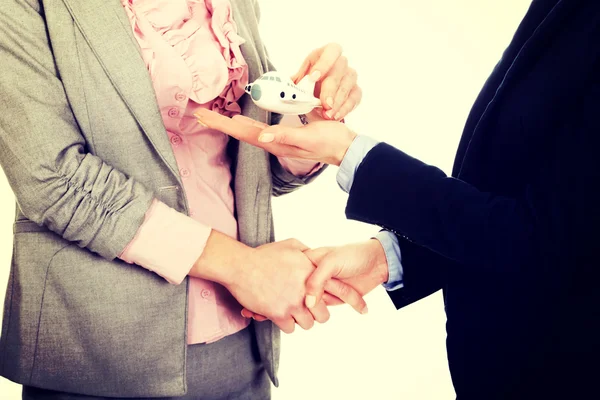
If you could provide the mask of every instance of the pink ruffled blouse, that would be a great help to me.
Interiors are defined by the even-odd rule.
[[[245,41],[238,35],[229,0],[121,0],[130,22],[152,80],[161,114],[178,165],[191,216],[181,214],[155,199],[135,237],[120,256],[124,261],[140,265],[160,275],[173,284],[181,283],[203,250],[211,230],[215,229],[237,240],[238,234],[234,210],[234,198],[231,186],[230,160],[225,152],[229,137],[221,132],[200,126],[193,115],[199,108],[207,108],[231,117],[240,113],[239,100],[248,82],[248,68],[239,48]],[[217,283],[190,277],[188,317],[188,343],[212,342],[243,329],[249,322],[240,315],[242,307],[225,288]],[[286,169],[297,175],[305,175],[315,170],[315,164],[290,160],[280,160]]]

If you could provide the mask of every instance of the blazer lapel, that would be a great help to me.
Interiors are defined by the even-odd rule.
[[[176,161],[166,133],[157,103],[154,89],[148,72],[131,29],[126,15],[119,0],[63,0],[72,15],[74,20],[94,52],[106,73],[127,105],[159,155],[178,179]]]

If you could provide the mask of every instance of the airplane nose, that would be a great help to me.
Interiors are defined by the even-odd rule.
[[[262,93],[261,88],[259,84],[253,84],[251,88],[251,96],[254,101],[258,101],[262,97]]]

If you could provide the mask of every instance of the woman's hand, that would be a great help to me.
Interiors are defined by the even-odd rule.
[[[310,75],[312,80],[316,82],[314,96],[320,99],[323,106],[322,110],[316,109],[312,113],[320,111],[324,119],[340,121],[348,114],[358,106],[362,98],[362,91],[357,82],[357,73],[353,68],[349,67],[347,58],[343,54],[340,44],[332,43],[317,49],[310,53],[296,74],[291,79],[297,84],[305,75]]]
[[[334,121],[315,121],[302,127],[270,126],[242,116],[237,116],[231,119],[209,110],[201,109],[195,114],[202,125],[218,130],[235,138],[255,146],[260,147],[279,157],[285,157],[315,161],[339,166],[346,152],[357,135],[344,124]]]
[[[309,310],[305,305],[305,282],[315,270],[315,266],[304,252],[309,248],[295,239],[291,239],[263,245],[256,248],[251,248],[223,234],[213,230],[210,235],[203,252],[192,268],[189,275],[217,282],[227,288],[242,306],[270,319],[286,333],[293,333],[296,323],[304,329],[310,329],[315,321],[323,323],[329,319],[329,313],[325,304],[321,302]],[[336,296],[341,300],[351,305],[357,312],[361,312],[366,306],[363,298],[351,287],[340,281],[333,280],[337,286]],[[330,282],[324,282],[324,290],[329,290]]]

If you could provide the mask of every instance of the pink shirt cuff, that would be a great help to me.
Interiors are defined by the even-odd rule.
[[[300,159],[282,157],[278,157],[278,160],[285,170],[298,177],[305,177],[314,174],[322,168],[324,164]],[[302,126],[300,119],[294,115],[284,115],[280,121],[280,125],[296,127]]]
[[[156,273],[172,284],[180,284],[187,275],[203,251],[211,231],[210,227],[204,225],[185,215],[174,210],[158,200],[154,200],[146,215],[145,219],[133,239],[127,246],[119,257],[124,261],[131,264],[136,264]]]

